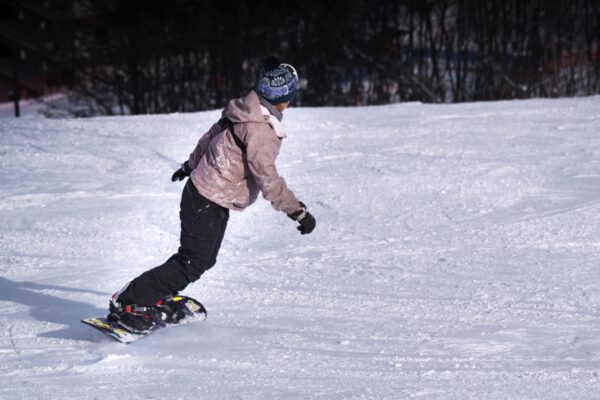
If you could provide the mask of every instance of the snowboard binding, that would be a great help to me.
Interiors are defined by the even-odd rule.
[[[109,313],[106,319],[119,325],[132,333],[143,334],[158,328],[164,327],[168,325],[177,324],[186,318],[201,314],[206,316],[206,310],[203,305],[194,299],[184,296],[172,295],[158,301],[152,306],[141,306],[133,304],[122,305],[114,295],[109,304]]]
[[[109,313],[107,317],[108,320],[114,322],[133,333],[145,333],[149,331],[154,327],[160,319],[156,310],[155,307],[147,307],[135,305],[136,304],[125,305],[111,301],[109,304]]]

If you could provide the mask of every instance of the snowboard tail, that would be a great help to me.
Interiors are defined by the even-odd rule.
[[[143,333],[140,334],[131,332],[113,321],[111,321],[104,317],[98,317],[92,318],[82,319],[81,322],[94,328],[108,336],[122,343],[130,343],[137,340],[142,337],[147,335]]]
[[[170,323],[163,321],[156,321],[155,325],[145,332],[133,332],[115,321],[107,319],[106,317],[98,317],[82,319],[81,322],[96,329],[106,335],[122,343],[131,343],[144,337],[157,330],[164,328],[198,320],[204,320],[207,316],[207,312],[204,306],[199,302],[191,297],[183,296],[177,296],[172,298],[181,305],[181,310],[185,315],[182,319],[175,323]]]

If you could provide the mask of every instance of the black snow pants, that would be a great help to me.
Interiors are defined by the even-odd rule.
[[[136,304],[144,306],[154,305],[157,301],[177,291],[181,291],[189,284],[199,279],[202,274],[216,264],[216,258],[222,242],[229,217],[229,210],[207,199],[199,193],[189,178],[182,193],[180,209],[181,228],[180,241],[180,246],[177,253],[171,256],[165,263],[146,272],[134,279],[119,297],[122,304]]]

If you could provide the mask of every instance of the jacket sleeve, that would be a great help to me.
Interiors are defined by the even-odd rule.
[[[223,130],[221,126],[216,122],[199,140],[193,152],[191,153],[187,162],[191,170],[195,169],[199,163],[203,156],[207,151],[209,147],[210,143],[215,136]]]
[[[281,139],[265,124],[245,124],[247,131],[245,137],[247,158],[249,169],[264,198],[269,201],[276,210],[291,214],[299,209],[300,205],[293,192],[289,190],[284,179],[279,175],[275,165],[275,161],[279,153],[281,145]]]

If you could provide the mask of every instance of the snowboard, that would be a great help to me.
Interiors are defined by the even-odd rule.
[[[190,322],[200,320],[204,320],[207,316],[207,312],[204,306],[199,302],[191,297],[183,296],[177,296],[172,298],[181,304],[185,317],[176,323],[167,323],[160,321],[149,330],[141,333],[131,331],[120,325],[116,322],[103,317],[98,317],[82,319],[81,322],[92,327],[106,335],[122,343],[128,344],[136,341],[148,335],[157,330]]]

